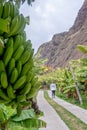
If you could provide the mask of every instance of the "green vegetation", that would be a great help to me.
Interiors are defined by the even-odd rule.
[[[35,130],[33,129],[38,130],[40,126],[41,127],[42,127],[46,125],[46,124],[45,122],[38,119],[38,114],[37,116],[34,111],[33,109],[23,110],[21,114],[20,115],[19,117],[17,114],[16,109],[12,109],[11,107],[7,107],[3,104],[0,104],[0,126],[1,130],[3,129],[4,130],[15,130],[17,128],[19,130]],[[39,115],[40,116],[43,114],[41,113]]]
[[[79,101],[80,100],[75,100],[75,99],[71,97],[69,98],[65,95],[61,94],[57,92],[56,91],[56,96],[57,96],[64,100],[68,102],[76,105],[85,109],[87,109],[87,99],[86,95],[83,95],[82,93],[83,104],[81,105]]]
[[[25,29],[26,25],[29,25],[29,17],[24,17],[24,15],[20,13],[19,8],[20,4],[21,4],[21,0],[17,0],[15,1],[10,0],[6,2],[6,0],[1,0],[0,3],[0,130],[16,130],[14,129],[23,130],[39,130],[40,127],[44,127],[46,124],[45,122],[39,119],[39,116],[41,116],[40,112],[37,107],[34,103],[33,101],[36,97],[37,94],[40,87],[38,81],[38,79],[35,73],[34,63],[33,58],[34,49],[32,48],[32,44],[30,40],[27,40],[26,35]],[[34,0],[29,0],[27,1],[30,5]],[[22,1],[23,2],[25,2],[25,0]],[[11,112],[11,115],[7,115],[10,114]],[[32,111],[33,108],[33,113]]]
[[[82,58],[84,59],[72,60],[70,61],[67,67],[63,68],[52,69],[52,68],[50,67],[48,68],[47,66],[47,71],[42,74],[43,75],[38,74],[38,78],[40,82],[41,85],[43,85],[44,81],[46,82],[46,86],[48,87],[45,87],[49,89],[49,86],[53,79],[53,82],[54,80],[57,86],[57,90],[56,95],[72,103],[80,106],[86,109],[87,109],[87,58]],[[81,98],[82,102],[80,100]],[[50,68],[51,68],[51,69],[48,69]],[[78,92],[77,90],[78,88]]]
[[[49,97],[47,92],[45,90],[44,95],[46,99],[49,103],[56,111],[57,113],[66,124],[70,129],[71,130],[86,130],[87,128],[87,124],[84,123],[79,119],[68,111],[59,105]]]
[[[23,130],[39,130],[40,127],[45,127],[46,123],[44,121],[37,119],[41,116],[41,112],[37,112],[37,108],[32,101],[36,98],[38,91],[42,85],[45,80],[46,84],[46,85],[49,90],[49,85],[52,80],[54,80],[57,85],[57,95],[63,97],[65,97],[65,99],[73,99],[79,104],[80,100],[79,97],[81,93],[82,102],[84,107],[87,108],[86,102],[85,102],[87,98],[87,59],[82,59],[74,61],[70,61],[69,66],[65,68],[61,69],[62,68],[56,68],[58,69],[54,70],[49,66],[45,66],[47,59],[42,60],[38,60],[38,57],[33,58],[34,49],[32,48],[32,44],[30,40],[27,40],[26,35],[25,29],[26,25],[29,25],[29,17],[24,17],[23,14],[20,14],[19,9],[20,5],[24,3],[26,1],[24,0],[1,0],[0,3],[0,130],[16,130],[14,129]],[[87,129],[87,126],[67,111],[53,102],[50,98],[48,98],[49,102],[55,107],[56,111],[60,113],[60,115],[69,127],[72,130],[77,129],[77,124],[79,124],[79,130],[83,130]],[[83,46],[78,46],[82,51],[86,53],[87,49],[86,48],[85,50]],[[33,0],[27,0],[28,4],[31,5],[31,3],[35,1]],[[71,66],[73,70],[73,75],[70,68]],[[78,88],[78,92],[77,93],[76,84]],[[72,121],[69,123],[67,122]],[[73,77],[74,74],[74,79]],[[39,78],[39,83],[38,81]]]

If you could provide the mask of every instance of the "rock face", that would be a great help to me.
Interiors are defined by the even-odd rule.
[[[83,4],[81,9],[79,11],[76,19],[73,26],[72,26],[68,32],[64,32],[59,34],[55,34],[52,39],[52,40],[46,43],[42,44],[39,48],[37,54],[39,51],[40,55],[40,58],[44,59],[48,59],[46,63],[46,65],[50,66],[54,68],[59,67],[63,67],[67,65],[69,61],[69,60],[74,59],[74,60],[77,59],[82,58],[87,56],[81,52],[77,49],[77,45],[79,44],[83,45],[87,45],[87,0],[85,0]]]

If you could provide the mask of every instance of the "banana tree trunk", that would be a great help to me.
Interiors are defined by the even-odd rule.
[[[73,72],[73,69],[70,65],[70,70],[72,74],[73,79],[75,83],[76,92],[77,92],[79,100],[81,105],[83,104],[81,95],[78,87],[78,82],[77,84],[75,76]]]

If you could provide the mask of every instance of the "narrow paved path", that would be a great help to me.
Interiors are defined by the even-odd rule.
[[[87,110],[84,109],[72,104],[65,101],[57,97],[56,96],[53,100],[60,105],[69,111],[76,116],[85,123],[87,124]],[[52,92],[48,91],[49,96],[51,97],[51,93]]]
[[[40,118],[43,120],[47,123],[47,127],[45,128],[41,128],[38,130],[69,130],[69,129],[66,125],[57,114],[55,111],[49,104],[45,99],[43,93],[43,91],[39,91],[37,98],[37,103],[39,107],[40,110],[44,112],[44,116]]]

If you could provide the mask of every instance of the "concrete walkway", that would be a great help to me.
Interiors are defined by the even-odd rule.
[[[45,128],[41,128],[38,130],[69,130],[69,129],[66,125],[57,114],[55,111],[49,104],[45,99],[43,95],[43,91],[39,91],[37,98],[37,103],[39,107],[39,108],[44,114],[44,116],[40,118],[40,119],[44,120],[47,124],[47,127]]]
[[[60,105],[69,111],[76,116],[85,123],[87,124],[87,110],[86,110],[75,105],[69,103],[57,97],[56,96],[53,100]],[[49,96],[51,97],[51,93],[52,92],[48,91]]]

